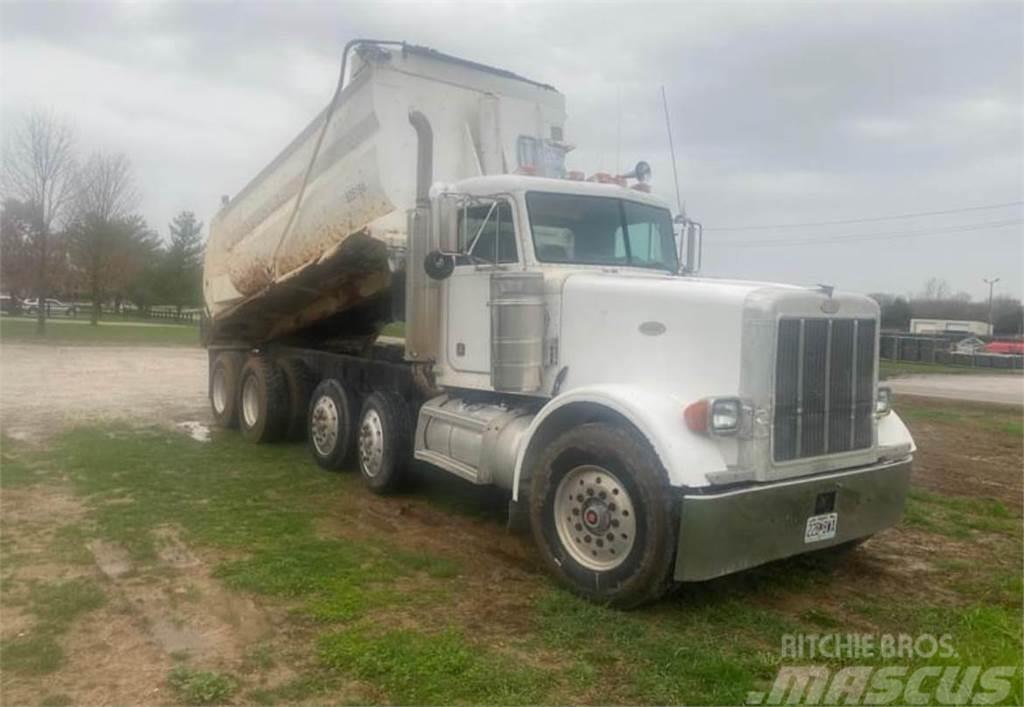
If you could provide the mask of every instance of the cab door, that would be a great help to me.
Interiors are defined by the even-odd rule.
[[[457,257],[454,270],[447,282],[447,319],[446,336],[447,358],[452,369],[464,373],[490,374],[491,365],[490,277],[493,272],[515,266],[519,261],[516,232],[511,203],[506,198],[476,200],[459,210],[457,229],[459,251],[466,254]]]

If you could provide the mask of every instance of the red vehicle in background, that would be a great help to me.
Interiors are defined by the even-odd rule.
[[[1024,341],[994,341],[985,345],[982,349],[985,353],[1011,355],[1024,355]]]

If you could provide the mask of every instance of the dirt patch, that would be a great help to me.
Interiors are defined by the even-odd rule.
[[[1019,515],[1024,507],[1024,475],[1022,471],[1022,439],[1006,433],[974,424],[957,424],[941,420],[917,419],[908,422],[918,448],[915,458],[913,474],[913,485],[943,494],[997,499]],[[949,410],[950,403],[924,398],[905,396],[901,398],[920,410],[940,414]],[[969,403],[957,403],[955,407],[991,415],[993,408]],[[1020,419],[1020,409],[1002,408],[999,414]]]
[[[34,704],[47,694],[67,695],[75,704],[142,704],[175,701],[166,684],[167,672],[178,663],[236,675],[252,670],[247,661],[252,646],[274,639],[280,641],[278,627],[286,623],[284,611],[264,608],[251,597],[228,591],[210,576],[216,558],[203,556],[184,544],[176,528],[164,527],[157,530],[158,561],[136,564],[126,550],[114,543],[93,539],[86,545],[95,563],[61,563],[53,560],[52,543],[62,521],[79,522],[85,514],[81,503],[62,488],[43,486],[3,491],[5,577],[2,638],[5,643],[24,636],[37,627],[27,596],[32,587],[86,577],[100,585],[106,599],[102,607],[81,617],[59,641],[64,654],[61,670],[41,677],[4,673],[2,685],[5,704]],[[255,681],[265,685],[285,682],[295,675],[286,664],[261,670]]]
[[[144,424],[172,424],[177,421],[197,421],[204,424],[208,421],[206,394],[207,356],[205,350],[182,347],[61,346],[4,343],[0,348],[0,371],[3,375],[0,390],[0,416],[4,433],[16,439],[43,439],[70,425],[88,421],[122,419]],[[185,433],[193,434],[196,428],[190,427]]]
[[[100,540],[94,540],[87,545],[94,557],[99,570],[110,579],[116,580],[129,574],[133,568],[127,551],[117,545]]]

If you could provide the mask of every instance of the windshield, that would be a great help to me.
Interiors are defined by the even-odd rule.
[[[536,256],[540,262],[610,265],[654,268],[677,272],[678,265],[670,214],[668,210],[621,199],[537,192],[531,192],[526,196]]]

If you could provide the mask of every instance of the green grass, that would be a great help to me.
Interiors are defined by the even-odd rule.
[[[933,532],[961,539],[972,538],[975,530],[984,533],[1009,534],[1020,528],[1020,519],[1011,515],[1004,505],[996,499],[986,498],[963,498],[944,496],[913,488],[910,493],[905,514],[905,522],[909,525],[925,528]]]
[[[36,321],[30,318],[5,316],[0,319],[0,342],[41,343],[69,345],[82,344],[199,346],[198,325],[121,321],[101,322],[96,326],[92,326],[87,319],[70,320],[66,319],[47,319],[45,336],[36,336]]]
[[[984,367],[977,367],[941,364],[923,362],[901,361],[882,359],[879,364],[879,379],[884,380],[908,375],[923,374],[950,374],[955,375],[988,374],[1022,375],[1023,371],[1019,370]]]
[[[35,623],[31,629],[6,640],[0,646],[0,662],[5,670],[20,674],[41,675],[52,673],[59,669],[64,661],[64,651],[59,641],[79,617],[103,606],[106,601],[106,595],[98,585],[88,579],[75,579],[69,581],[53,583],[30,583],[25,603],[29,613],[35,617]],[[4,603],[10,605],[10,588],[5,586],[3,594]]]
[[[910,402],[905,399],[898,399],[895,405],[896,412],[907,422],[927,422],[972,427],[981,432],[993,432],[1004,435],[1018,443],[1024,436],[1024,422],[1020,412],[1009,407],[996,407],[983,405],[959,403],[955,401],[945,401],[941,403],[928,403]]]
[[[198,705],[236,700],[261,704],[344,701],[407,704],[657,703],[742,704],[748,691],[768,689],[778,668],[781,637],[800,632],[950,633],[967,665],[1020,665],[1020,517],[999,500],[949,496],[914,490],[908,504],[905,525],[939,543],[945,538],[976,544],[979,557],[926,556],[943,591],[906,600],[899,589],[843,578],[829,559],[797,558],[711,582],[686,586],[673,597],[638,612],[621,612],[582,601],[540,577],[520,575],[510,583],[497,556],[493,578],[454,552],[423,552],[399,540],[410,535],[378,531],[353,520],[366,497],[357,475],[318,471],[300,445],[252,446],[233,433],[216,433],[208,445],[170,431],[114,426],[70,430],[40,452],[11,441],[4,452],[33,472],[14,475],[41,484],[60,472],[86,504],[87,516],[57,529],[48,552],[69,564],[87,561],[89,537],[101,538],[128,550],[142,577],[159,570],[160,533],[175,527],[184,542],[215,558],[214,576],[232,591],[262,595],[261,602],[282,609],[277,635],[295,635],[286,653],[278,636],[252,645],[234,665],[217,665],[218,673],[190,665],[190,654],[172,655],[177,665],[167,678],[177,700]],[[51,672],[62,664],[61,636],[78,618],[104,604],[102,586],[83,580],[39,586],[16,580],[25,589],[24,606],[38,624],[28,635],[3,645],[4,668],[24,675]],[[464,609],[472,591],[516,595],[516,608],[503,614]],[[466,513],[458,522],[491,525],[500,537],[502,521],[495,515]],[[449,485],[446,497],[418,496],[439,510],[451,511],[457,490]],[[291,677],[282,684],[266,684],[262,678],[284,666]],[[952,410],[979,425],[971,410]],[[422,532],[452,532],[423,525]],[[838,660],[833,667],[866,661]]]
[[[41,480],[41,475],[36,471],[36,467],[27,461],[23,456],[11,451],[18,446],[17,442],[4,436],[0,444],[0,488],[12,488],[31,485]]]
[[[0,644],[0,663],[5,671],[25,675],[44,675],[52,673],[60,668],[64,660],[64,652],[54,636],[47,633],[32,632],[24,636],[16,636]]]
[[[30,591],[31,611],[35,614],[43,628],[58,633],[65,632],[79,616],[102,606],[106,600],[106,596],[100,587],[89,579],[73,579],[65,582],[35,585]]]
[[[225,703],[237,689],[237,682],[229,676],[210,671],[196,671],[183,666],[176,666],[168,675],[167,682],[182,702],[191,705],[212,705]]]
[[[91,534],[79,524],[69,524],[57,528],[50,546],[50,553],[54,559],[63,564],[72,565],[91,565],[94,561],[94,557],[87,544]]]
[[[400,337],[398,338],[404,337],[405,323],[403,322],[393,322],[386,325],[380,333],[385,336]]]
[[[155,528],[171,525],[185,530],[187,541],[247,553],[246,557],[222,563],[214,573],[232,588],[280,597],[306,599],[301,611],[323,622],[350,619],[376,607],[415,599],[395,592],[389,586],[396,578],[420,576],[443,583],[459,574],[456,560],[397,548],[384,539],[350,540],[317,537],[308,504],[323,496],[345,498],[358,481],[349,475],[315,474],[301,447],[252,447],[235,435],[222,435],[213,446],[199,443],[180,435],[115,427],[103,431],[107,441],[96,445],[94,429],[68,432],[54,448],[76,486],[90,501],[96,534],[125,548],[137,564],[154,563],[159,554]]]
[[[328,634],[319,640],[319,651],[326,666],[351,673],[380,687],[394,704],[448,704],[452,703],[535,704],[543,701],[550,678],[546,671],[510,664],[494,653],[471,644],[458,632],[451,630],[432,635],[409,630],[395,630],[377,634],[365,629]]]

